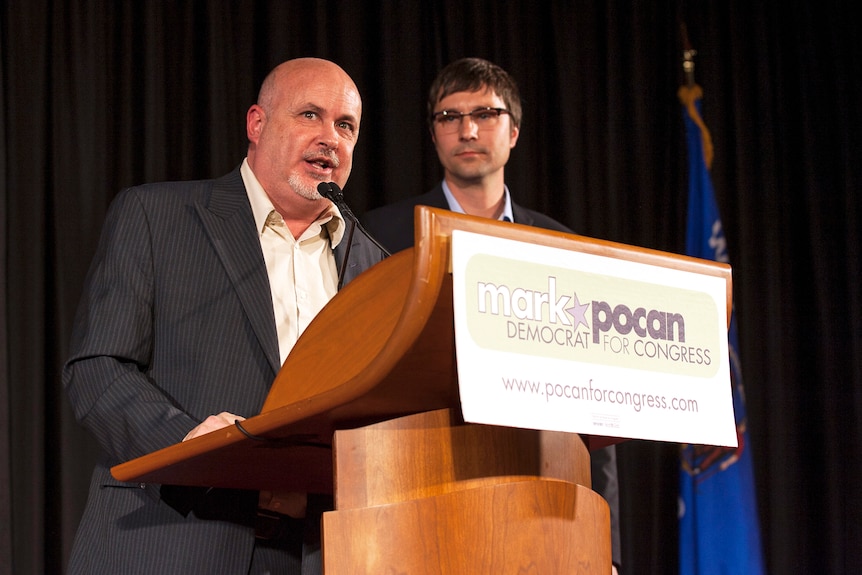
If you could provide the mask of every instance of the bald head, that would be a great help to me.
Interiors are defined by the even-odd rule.
[[[321,198],[316,186],[321,182],[333,181],[343,188],[351,171],[353,150],[358,138],[362,107],[361,99],[356,85],[346,72],[333,62],[316,58],[302,58],[284,62],[271,71],[262,84],[257,101],[247,112],[248,163],[274,205],[286,218],[288,213],[313,213],[321,207],[315,205]]]
[[[258,96],[257,104],[265,110],[272,109],[278,100],[281,92],[299,86],[308,81],[331,82],[333,86],[341,87],[354,93],[361,113],[361,101],[358,90],[350,76],[338,65],[328,60],[317,58],[299,58],[288,60],[277,66],[267,75],[262,84]]]

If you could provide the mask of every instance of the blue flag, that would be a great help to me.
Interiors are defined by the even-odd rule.
[[[732,315],[728,338],[732,393],[739,447],[733,448],[685,444],[681,450],[679,528],[680,575],[759,575],[764,573],[754,479],[747,423],[742,377],[739,361],[735,311]],[[712,157],[712,147],[709,133],[700,116],[702,94],[698,85],[680,88],[688,147],[689,193],[686,251],[690,256],[729,263],[726,242],[709,173]]]

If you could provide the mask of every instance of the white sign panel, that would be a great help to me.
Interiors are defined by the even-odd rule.
[[[464,418],[470,422],[606,436],[737,447],[737,440],[732,401],[727,339],[726,284],[723,278],[542,246],[455,230],[452,234],[453,294],[458,377]]]

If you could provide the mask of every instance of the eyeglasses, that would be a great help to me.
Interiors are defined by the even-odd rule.
[[[470,117],[479,130],[490,130],[495,128],[501,115],[510,114],[509,110],[503,108],[485,107],[481,107],[469,112],[460,112],[452,110],[445,110],[433,113],[431,117],[434,124],[440,128],[441,132],[446,133],[453,133],[459,131],[463,117]]]

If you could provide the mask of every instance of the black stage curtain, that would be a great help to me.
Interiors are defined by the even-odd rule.
[[[95,445],[72,418],[58,377],[81,287],[108,203],[122,187],[150,181],[218,176],[237,166],[245,153],[244,116],[266,71],[283,59],[317,55],[338,61],[355,79],[365,99],[361,135],[346,196],[355,213],[429,189],[441,176],[424,121],[426,88],[441,65],[461,56],[483,56],[507,68],[521,84],[525,113],[521,137],[507,171],[507,181],[518,202],[551,214],[584,235],[683,253],[687,184],[682,111],[675,92],[682,81],[680,23],[685,22],[696,56],[696,80],[705,90],[703,114],[715,145],[713,180],[729,245],[763,542],[770,573],[862,573],[862,307],[860,235],[862,56],[858,21],[847,2],[762,2],[716,0],[610,1],[251,1],[10,0],[0,6],[0,145],[2,257],[0,381],[0,573],[59,573],[63,569],[84,502]],[[620,445],[625,575],[677,572],[677,445],[632,441]]]

